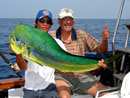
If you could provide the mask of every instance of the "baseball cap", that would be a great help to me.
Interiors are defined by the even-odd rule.
[[[47,16],[52,20],[52,14],[49,10],[45,9],[41,10],[37,13],[36,19],[40,20],[41,19]]]
[[[58,18],[62,19],[62,18],[66,17],[70,17],[75,18],[72,10],[68,8],[64,8],[60,10]]]

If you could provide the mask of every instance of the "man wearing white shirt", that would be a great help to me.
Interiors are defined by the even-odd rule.
[[[55,83],[55,77],[54,73],[55,69],[48,67],[43,65],[41,66],[38,64],[23,57],[22,54],[18,54],[17,56],[16,54],[16,61],[19,67],[22,71],[25,71],[25,80],[24,91],[23,89],[24,93],[24,98],[59,98],[59,93],[58,95]],[[53,25],[52,18],[52,13],[49,11],[45,9],[44,10],[40,10],[37,15],[36,18],[35,22],[34,20],[35,27],[44,31],[44,32],[48,32],[52,25]],[[60,40],[56,39],[55,39],[57,43],[61,46],[61,48],[65,49],[65,47],[63,43]]]

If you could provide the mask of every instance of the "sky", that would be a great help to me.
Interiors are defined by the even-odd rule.
[[[65,8],[69,8],[73,10],[74,12],[75,17],[79,19],[113,19],[117,19],[119,12],[122,0],[0,0],[0,18],[35,18],[38,11],[42,9],[46,9],[50,10],[53,14],[53,18],[57,18],[59,13],[60,9]],[[130,0],[125,0],[125,2],[121,19],[130,19]]]

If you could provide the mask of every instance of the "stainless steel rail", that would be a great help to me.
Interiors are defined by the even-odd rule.
[[[115,42],[116,36],[118,29],[120,21],[120,20],[122,13],[125,1],[126,0],[122,0],[120,8],[118,17],[117,22],[115,29],[114,36],[113,34],[112,47],[112,54],[115,55]],[[115,67],[115,61],[113,61],[113,67]]]

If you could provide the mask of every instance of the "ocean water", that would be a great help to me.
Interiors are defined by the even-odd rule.
[[[101,33],[104,28],[105,24],[108,24],[108,29],[110,32],[110,39],[108,40],[109,44],[109,46],[108,50],[111,51],[112,49],[112,45],[113,33],[114,35],[117,20],[115,19],[76,19],[76,24],[73,26],[76,28],[81,29],[89,33],[100,41],[101,41]],[[0,18],[0,52],[12,52],[9,49],[9,44],[8,37],[12,32],[15,29],[16,25],[21,24],[26,24],[32,26],[34,26],[34,19],[23,19],[17,18],[19,19],[14,18],[10,19],[11,18]],[[122,48],[125,46],[125,41],[128,30],[123,24],[127,24],[130,23],[130,20],[124,19],[120,21],[119,27],[118,29],[116,38],[115,43],[115,49]],[[0,79],[13,78],[18,77],[3,59],[0,56]],[[7,54],[5,55],[12,64],[15,64],[15,56],[12,56]],[[58,28],[57,20],[55,18],[53,21],[54,24],[51,30]],[[130,48],[130,39],[128,43],[128,48]],[[23,75],[25,74],[23,72],[19,72]]]

